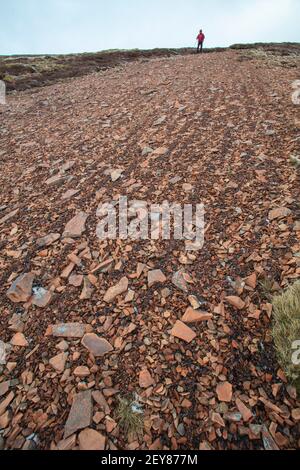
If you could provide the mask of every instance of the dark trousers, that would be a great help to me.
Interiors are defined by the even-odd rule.
[[[198,54],[199,52],[202,53],[203,51],[203,42],[199,41],[198,43],[197,52]]]

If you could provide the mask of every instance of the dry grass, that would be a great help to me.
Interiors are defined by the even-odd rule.
[[[128,436],[140,437],[143,435],[144,421],[143,411],[141,406],[138,401],[138,397],[126,397],[124,398],[119,398],[119,405],[117,409],[116,416],[120,426],[125,434]]]
[[[297,282],[284,291],[281,295],[274,297],[273,301],[274,313],[273,335],[279,362],[284,370],[288,378],[297,388],[300,392],[300,365],[296,365],[292,363],[292,358],[293,352],[292,346],[294,342],[300,340],[300,281]]]
[[[266,277],[261,278],[259,282],[259,287],[260,285],[261,292],[263,299],[269,301],[269,302],[272,300],[274,291],[274,280],[269,277],[265,276]]]
[[[251,58],[254,58],[262,61],[266,64],[270,66],[289,67],[295,67],[299,66],[299,61],[300,61],[298,53],[291,53],[287,55],[282,56],[282,55],[275,51],[266,50],[263,48],[251,49],[253,50],[246,51],[246,55]]]

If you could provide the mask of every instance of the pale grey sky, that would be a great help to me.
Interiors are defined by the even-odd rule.
[[[203,28],[207,38],[205,46],[226,46],[239,42],[300,42],[300,0],[0,0],[0,54],[21,54],[87,52],[118,48],[122,49],[195,46],[195,38],[200,28]]]

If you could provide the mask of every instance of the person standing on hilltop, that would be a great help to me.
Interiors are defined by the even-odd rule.
[[[201,29],[197,37],[198,42],[197,53],[202,53],[203,51],[203,45],[205,38],[205,36],[202,30],[203,29]]]

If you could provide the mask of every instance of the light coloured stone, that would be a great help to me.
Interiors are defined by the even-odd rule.
[[[158,283],[162,283],[166,282],[167,278],[166,277],[161,270],[153,270],[148,272],[148,287],[150,288],[154,285]]]
[[[225,297],[225,299],[228,303],[234,307],[239,310],[242,310],[245,306],[246,305],[244,301],[240,298],[236,296],[229,296]]]
[[[285,218],[291,215],[292,214],[291,210],[285,207],[282,207],[271,210],[269,213],[269,217],[268,215],[270,221],[274,221],[273,220]]]
[[[87,325],[86,324],[76,323],[61,323],[63,324],[51,325],[49,326],[46,335],[49,336],[51,335],[56,337],[71,338],[81,338],[85,335],[87,327]]]
[[[66,200],[70,199],[74,196],[79,193],[79,190],[69,189],[71,190],[67,190],[62,196],[62,200]]]
[[[113,348],[109,342],[105,339],[100,337],[93,333],[88,333],[83,337],[82,341],[82,345],[91,353],[96,357],[100,357],[105,355],[113,350]]]
[[[83,279],[83,275],[78,275],[74,274],[70,276],[68,280],[69,284],[75,287],[80,287],[82,285]]]
[[[11,341],[11,345],[21,347],[26,347],[28,346],[28,342],[25,337],[23,333],[17,332],[13,337]]]
[[[175,272],[172,278],[172,283],[179,289],[186,293],[188,292],[188,288],[187,283],[184,277],[184,273],[181,271]]]
[[[66,224],[65,229],[63,235],[64,238],[80,238],[85,230],[85,224],[88,217],[88,216],[89,215],[84,212],[80,212],[74,217]]]
[[[11,345],[7,343],[4,343],[1,339],[0,342],[0,365],[5,365],[7,361],[7,356],[9,353],[11,349]]]
[[[52,293],[42,287],[35,287],[37,288],[33,288],[33,291],[32,304],[40,308],[43,308],[47,306],[51,301],[52,297]]]
[[[188,343],[192,342],[196,337],[196,333],[190,328],[182,322],[178,320],[175,324],[171,332],[171,335],[175,337],[183,340]]]
[[[212,319],[213,315],[209,313],[205,312],[198,311],[191,308],[188,308],[185,313],[182,319],[182,322],[189,323],[197,323],[207,321],[211,319]]]
[[[68,357],[68,353],[63,352],[55,356],[49,360],[49,364],[57,371],[55,372],[61,373],[64,371],[66,362]]]
[[[84,282],[83,289],[80,296],[80,300],[87,300],[91,298],[94,289],[93,286],[87,276],[84,276]]]
[[[119,283],[112,287],[108,289],[104,297],[104,301],[107,303],[110,303],[114,301],[116,297],[124,293],[128,290],[128,281],[127,277],[123,277],[119,282]]]
[[[81,431],[78,437],[79,445],[79,449],[82,451],[98,451],[103,450],[105,449],[106,437],[101,434],[98,432],[92,429],[86,429],[82,431]]]
[[[148,388],[154,384],[154,381],[150,373],[147,369],[143,369],[140,373],[139,376],[139,386],[142,388]]]
[[[88,367],[84,366],[79,366],[73,371],[74,376],[82,378],[88,377],[90,375],[90,371]]]

